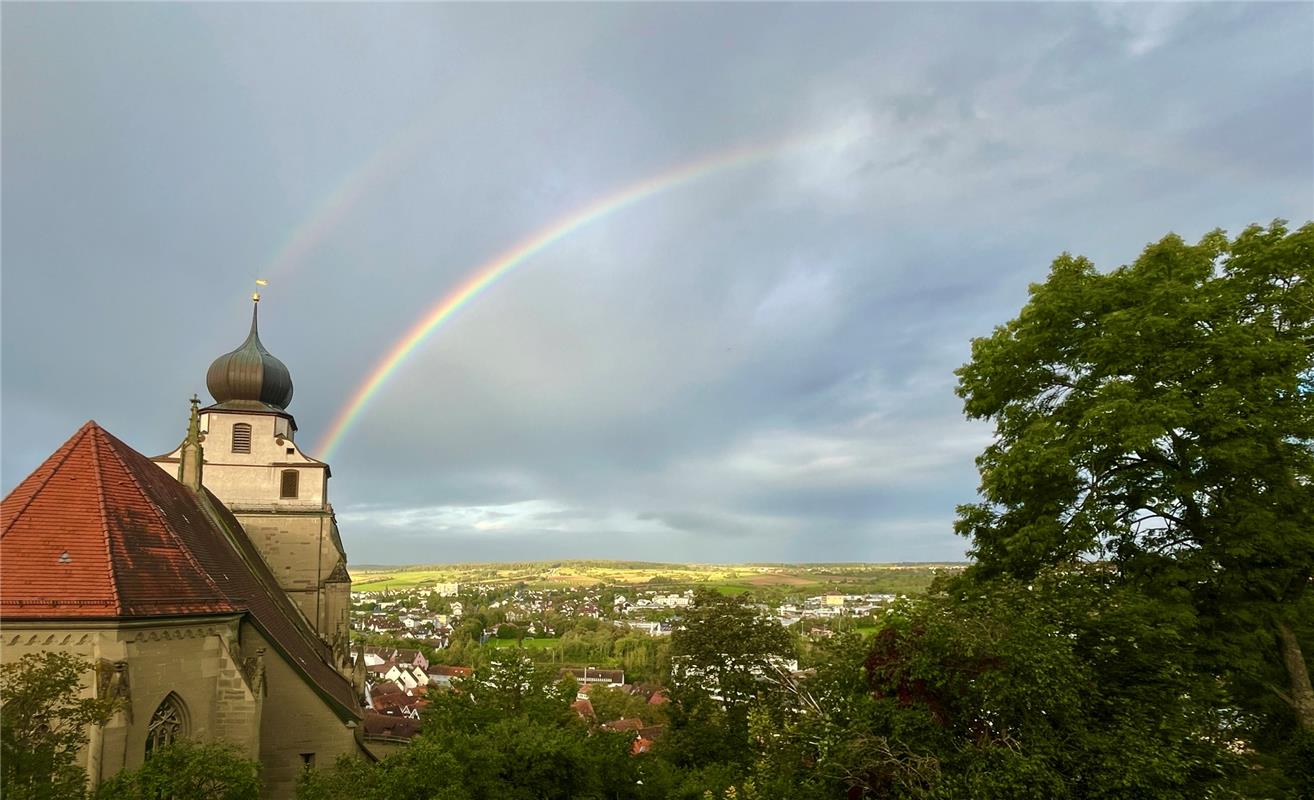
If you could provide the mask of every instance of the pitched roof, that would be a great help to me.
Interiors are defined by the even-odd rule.
[[[349,681],[333,667],[332,653],[285,594],[231,512],[207,490],[196,495],[155,464],[92,422],[87,423],[0,503],[0,619],[100,619],[185,616],[243,612],[343,719],[359,718],[359,704]]]
[[[200,565],[185,541],[209,531],[210,520],[197,508],[176,502],[173,497],[187,491],[153,464],[150,470],[174,484],[178,490],[157,499],[148,494],[154,481],[142,481],[122,451],[127,447],[90,421],[5,498],[0,507],[0,615],[6,618],[132,617],[240,612]]]
[[[372,738],[404,739],[408,740],[420,732],[420,721],[403,717],[388,716],[374,711],[366,711],[364,718],[364,736]]]
[[[595,717],[595,712],[592,706],[591,701],[586,698],[584,699],[579,699],[572,703],[570,707],[576,711],[582,718],[590,718]]]

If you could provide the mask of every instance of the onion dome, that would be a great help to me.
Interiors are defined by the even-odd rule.
[[[259,339],[257,327],[258,297],[255,295],[250,333],[240,347],[215,359],[207,371],[207,387],[219,408],[229,409],[284,412],[293,397],[293,384],[286,366],[266,350]]]

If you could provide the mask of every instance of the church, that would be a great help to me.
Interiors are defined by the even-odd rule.
[[[264,348],[258,333],[258,295],[254,296],[250,332],[240,347],[213,360],[205,379],[214,403],[202,408],[194,397],[185,437],[171,453],[148,458],[90,420],[12,491],[0,506],[0,644],[5,663],[40,651],[65,651],[93,665],[83,684],[88,695],[119,697],[122,707],[103,728],[94,728],[80,758],[93,786],[124,769],[139,767],[151,751],[180,737],[232,743],[261,764],[266,798],[291,798],[300,772],[347,754],[369,758],[362,739],[361,675],[353,675],[349,654],[350,574],[328,493],[329,465],[305,454],[296,443],[297,423],[288,411],[294,388],[287,367]]]

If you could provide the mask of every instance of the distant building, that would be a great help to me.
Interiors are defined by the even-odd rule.
[[[619,686],[625,683],[624,670],[610,670],[587,667],[585,668],[566,668],[562,670],[562,676],[570,675],[574,677],[581,686],[600,684],[612,686]]]

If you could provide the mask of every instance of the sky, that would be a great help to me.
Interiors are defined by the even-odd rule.
[[[1015,316],[1058,253],[1079,252],[1112,269],[1170,231],[1193,241],[1211,229],[1314,217],[1314,4],[862,4],[5,4],[0,21],[0,488],[6,493],[90,418],[148,456],[170,451],[184,436],[190,395],[206,395],[205,368],[245,338],[255,278],[262,278],[261,340],[292,371],[298,443],[313,456],[361,383],[414,324],[491,259],[617,192],[693,163],[747,150],[754,154],[637,198],[545,245],[435,328],[381,385],[332,449],[330,493],[350,561],[356,565],[592,557],[697,562],[960,560],[969,544],[952,533],[956,505],[975,500],[975,458],[992,436],[989,424],[964,420],[953,376],[977,338]]]

